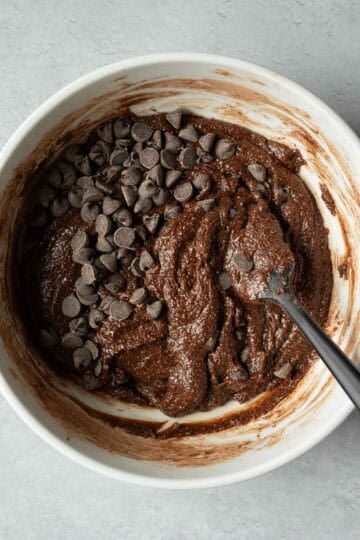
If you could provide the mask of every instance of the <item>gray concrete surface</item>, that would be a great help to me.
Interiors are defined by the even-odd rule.
[[[221,0],[151,0],[79,0],[0,0],[0,147],[28,114],[45,99],[68,82],[94,68],[133,55],[164,51],[201,51],[240,57],[271,68],[297,81],[318,95],[344,117],[354,129],[360,131],[360,71],[358,67],[360,51],[360,3],[356,0],[245,0],[241,1]],[[71,462],[46,445],[23,424],[0,396],[0,540],[37,540],[198,539],[351,540],[359,538],[360,506],[360,424],[357,412],[322,443],[302,457],[278,470],[263,477],[230,487],[194,492],[157,491],[119,483],[92,473]]]

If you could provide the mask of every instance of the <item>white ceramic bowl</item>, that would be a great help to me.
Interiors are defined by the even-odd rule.
[[[143,439],[111,425],[92,415],[91,409],[105,411],[117,417],[146,418],[166,422],[167,418],[159,412],[94,397],[49,372],[28,341],[13,305],[13,292],[10,279],[14,253],[14,228],[25,190],[29,188],[28,175],[47,155],[59,153],[65,138],[81,137],[101,119],[120,113],[123,107],[131,106],[133,112],[146,114],[182,107],[196,113],[242,124],[271,138],[299,148],[307,162],[300,174],[314,195],[328,227],[334,274],[334,286],[327,330],[347,353],[354,358],[359,334],[360,274],[357,254],[360,218],[358,195],[360,184],[360,145],[356,136],[336,114],[310,93],[279,75],[254,65],[234,59],[198,54],[164,54],[126,60],[97,70],[69,85],[45,102],[22,124],[3,149],[0,158],[0,279],[1,391],[11,405],[31,428],[50,444],[79,463],[116,478],[158,487],[191,488],[227,484],[259,475],[289,461],[313,446],[337,426],[352,411],[352,405],[320,361],[316,361],[294,392],[267,414],[246,425],[213,434],[200,435],[176,440]],[[188,415],[182,422],[194,422],[233,413],[240,405],[232,403],[209,413]],[[338,208],[333,216],[321,196],[322,184],[326,184]],[[347,280],[339,275],[338,268],[342,263],[348,272]]]

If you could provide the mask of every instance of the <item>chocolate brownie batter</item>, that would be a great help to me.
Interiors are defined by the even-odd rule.
[[[298,300],[321,325],[326,322],[332,286],[332,275],[326,230],[314,200],[297,173],[303,161],[298,152],[238,126],[208,119],[173,113],[143,118],[128,115],[100,126],[83,144],[69,146],[60,158],[43,172],[25,214],[21,235],[23,255],[18,274],[18,290],[25,321],[38,344],[54,367],[90,390],[106,392],[128,401],[151,404],[171,416],[178,416],[200,409],[209,409],[233,399],[244,402],[265,391],[283,387],[289,391],[308,366],[309,348],[296,328],[278,306],[258,300],[272,270],[295,266],[294,289]]]

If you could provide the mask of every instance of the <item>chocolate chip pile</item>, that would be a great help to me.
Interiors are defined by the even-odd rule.
[[[210,409],[233,399],[244,402],[267,390],[271,391],[271,403],[291,389],[308,365],[308,349],[302,337],[278,306],[257,299],[272,271],[294,266],[296,270],[294,286],[300,302],[321,324],[326,318],[332,282],[326,232],[319,212],[310,194],[296,173],[303,161],[298,152],[237,126],[209,119],[184,115],[174,112],[142,118],[129,114],[102,124],[83,142],[66,147],[61,156],[41,171],[24,213],[24,254],[19,271],[19,296],[26,324],[53,366],[88,389],[106,392],[128,401],[150,404],[173,417],[198,409]]]
[[[182,124],[182,112],[171,112],[166,115],[167,123],[178,132],[154,130],[143,122],[130,123],[121,119],[101,125],[95,132],[99,138],[86,154],[80,144],[68,146],[61,157],[47,173],[37,192],[37,204],[29,217],[30,225],[37,227],[48,226],[51,219],[61,218],[72,208],[79,209],[83,223],[95,225],[95,236],[79,229],[71,239],[72,258],[79,266],[79,275],[74,284],[74,292],[62,300],[62,312],[69,320],[69,331],[60,337],[63,349],[73,350],[73,364],[79,371],[93,365],[95,377],[100,374],[102,367],[98,359],[99,349],[92,339],[92,330],[98,329],[106,317],[121,321],[131,317],[135,306],[146,303],[146,313],[151,320],[157,319],[164,310],[163,302],[152,297],[144,286],[129,293],[128,301],[117,300],[116,295],[126,288],[126,281],[118,270],[127,266],[136,278],[142,278],[147,271],[155,267],[156,262],[152,254],[141,246],[149,234],[153,235],[162,222],[172,219],[183,210],[180,205],[209,190],[211,180],[209,174],[197,174],[191,183],[183,178],[183,170],[191,170],[200,162],[209,163],[215,159],[226,160],[235,155],[236,145],[229,139],[216,137],[213,132],[200,135],[191,123]],[[53,328],[45,327],[40,332],[41,344],[49,349],[58,345],[58,336]],[[200,199],[197,204],[207,212],[214,208],[214,199]],[[262,176],[261,165],[254,165],[253,173],[256,178]],[[99,291],[103,286],[110,295],[101,298]],[[154,207],[163,207],[163,212],[151,213]],[[219,278],[225,289],[223,277]]]

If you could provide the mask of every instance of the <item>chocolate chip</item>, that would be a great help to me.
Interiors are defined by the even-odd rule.
[[[210,153],[213,147],[215,141],[216,135],[213,133],[209,133],[202,135],[199,139],[199,144],[200,146],[205,152]]]
[[[140,163],[144,168],[148,169],[152,169],[154,166],[158,164],[159,160],[159,155],[158,151],[154,148],[148,147],[141,151],[141,152],[139,156]]]
[[[86,188],[94,185],[94,182],[92,178],[88,176],[80,176],[76,182],[76,184],[77,186],[83,189],[87,189]]]
[[[234,142],[228,139],[225,138],[223,139],[218,140],[215,146],[215,152],[216,156],[220,159],[226,160],[230,158],[234,155],[236,150],[236,146]]]
[[[181,151],[181,152],[179,156],[179,162],[182,167],[186,169],[193,169],[196,163],[197,157],[196,151],[192,148],[186,148]]]
[[[179,131],[179,137],[184,140],[190,142],[197,142],[199,138],[199,136],[195,128],[192,124],[188,124],[186,127]]]
[[[95,293],[95,289],[93,286],[85,284],[81,277],[80,277],[76,279],[75,284],[75,289],[77,294],[79,293],[84,296],[93,294]]]
[[[95,293],[89,294],[83,294],[78,291],[77,290],[77,295],[79,300],[81,304],[87,306],[91,306],[95,304],[97,302],[98,298],[98,294],[94,292]]]
[[[76,297],[72,294],[66,296],[62,302],[62,311],[65,316],[72,318],[76,317],[80,313],[81,307],[79,302]]]
[[[165,117],[166,119],[174,129],[178,130],[180,128],[182,115],[181,116],[181,112],[175,111],[176,112],[171,112],[166,114]]]
[[[147,172],[145,178],[158,186],[162,186],[164,178],[164,173],[165,175],[164,169],[161,164],[157,164],[159,165],[156,165]]]
[[[229,219],[231,220],[235,218],[236,214],[236,210],[234,208],[230,208],[229,213]]]
[[[92,263],[94,259],[95,254],[94,250],[88,247],[84,247],[80,248],[76,248],[73,252],[72,256],[72,260],[77,263],[80,264]]]
[[[176,154],[179,152],[182,146],[182,142],[179,137],[169,132],[165,132],[165,149],[167,149]]]
[[[89,238],[86,232],[82,230],[78,230],[74,235],[71,240],[70,244],[73,251],[74,251],[78,250],[82,248],[86,248],[89,244]]]
[[[89,324],[91,328],[95,329],[99,328],[101,324],[104,319],[105,318],[103,313],[99,310],[95,308],[92,308],[89,313]]]
[[[119,248],[117,251],[117,257],[120,261],[123,266],[128,265],[130,264],[134,257],[134,253],[130,250],[125,248]]]
[[[77,174],[75,169],[73,165],[69,163],[61,161],[56,164],[57,165],[61,172],[62,176],[62,186],[65,188],[69,188],[76,182],[77,178]]]
[[[103,279],[104,275],[104,274],[106,270],[100,259],[100,256],[97,256],[94,261],[94,265],[99,271],[99,275],[98,277],[100,282]]]
[[[201,173],[197,175],[196,175],[192,182],[195,188],[200,191],[205,191],[205,190],[210,188],[211,182],[210,175],[205,173]]]
[[[62,176],[58,168],[54,167],[53,167],[47,172],[46,177],[46,182],[55,188],[60,188],[62,183]]]
[[[115,252],[110,253],[104,254],[100,256],[100,260],[106,269],[110,271],[111,272],[116,272],[117,268],[117,256]]]
[[[126,248],[130,247],[133,243],[135,239],[135,230],[129,227],[120,227],[115,231],[114,236],[114,241],[117,246]]]
[[[154,268],[156,266],[155,261],[152,255],[146,250],[147,249],[143,250],[140,256],[139,263],[139,267],[141,271],[145,272],[150,269]]]
[[[114,298],[110,296],[105,296],[101,301],[99,308],[102,311],[106,314],[109,315],[109,311],[112,304],[112,303],[116,301],[115,298]]]
[[[103,199],[102,207],[104,215],[108,216],[115,213],[120,207],[121,205],[120,201],[107,196]]]
[[[241,329],[236,329],[235,334],[236,339],[241,342],[242,340],[243,342],[244,336],[244,331]]]
[[[91,175],[92,171],[91,163],[89,157],[87,156],[82,156],[84,157],[79,157],[74,163],[77,169],[84,175]]]
[[[147,305],[146,307],[146,311],[148,315],[151,319],[156,320],[160,315],[163,308],[163,304],[161,301],[157,300],[152,303]]]
[[[103,169],[102,174],[102,178],[105,183],[112,183],[119,179],[122,173],[122,167],[118,166],[113,166]]]
[[[98,142],[94,144],[91,148],[89,153],[89,157],[96,165],[101,166],[105,164],[105,163],[108,159],[110,155],[111,150],[111,146],[107,143],[104,141],[98,141]]]
[[[255,164],[250,164],[247,168],[251,175],[259,182],[264,182],[266,178],[266,169],[263,165],[258,163],[253,163]]]
[[[140,267],[140,259],[139,257],[135,257],[132,262],[130,266],[130,269],[133,275],[140,278],[143,277],[143,273]]]
[[[116,248],[117,247],[112,233],[109,234],[105,237],[108,242],[114,247],[112,248]]]
[[[97,275],[97,271],[96,267],[88,263],[87,263],[81,267],[81,278],[86,285],[90,285],[94,283],[96,280]]]
[[[157,149],[160,150],[162,146],[162,132],[159,128],[158,130],[155,130],[153,134],[151,139],[151,143],[150,143],[152,147]]]
[[[122,321],[128,318],[131,314],[133,310],[133,307],[128,302],[122,301],[114,301],[111,305],[109,310],[110,314],[111,317],[117,320]]]
[[[130,304],[138,305],[145,302],[147,298],[148,294],[146,289],[144,288],[137,288],[131,295],[129,299]]]
[[[121,149],[117,149],[112,152],[110,156],[110,164],[113,166],[118,166],[123,164],[129,157],[128,151],[126,149],[122,148]]]
[[[172,205],[174,206],[167,206],[164,211],[164,217],[166,220],[170,220],[176,217],[177,215],[181,213],[181,207],[176,205]]]
[[[131,139],[127,138],[117,138],[115,141],[115,148],[117,149],[122,148],[128,148],[133,141]]]
[[[230,276],[225,272],[223,272],[219,274],[218,280],[221,287],[225,290],[229,289],[232,285],[232,280]]]
[[[200,201],[196,204],[199,206],[206,212],[208,212],[212,210],[215,206],[215,200],[213,199],[205,199]]]
[[[91,353],[88,348],[82,347],[78,347],[80,348],[75,349],[73,353],[73,359],[74,367],[77,369],[86,369],[90,364],[92,360],[92,356]]]
[[[114,241],[113,234],[111,233],[107,235],[106,238],[113,247],[116,247],[116,245]]]
[[[136,202],[134,206],[134,212],[135,214],[142,213],[142,214],[146,213],[151,210],[152,206],[153,206],[152,199],[148,198],[139,198]]]
[[[289,377],[292,371],[292,367],[290,363],[285,363],[285,364],[278,368],[273,372],[276,377],[281,379],[285,379]]]
[[[236,253],[233,258],[233,261],[236,267],[242,272],[249,272],[253,267],[253,260],[245,256],[244,254],[240,253]]]
[[[85,203],[96,202],[101,201],[104,197],[104,193],[100,190],[93,186],[89,186],[91,187],[86,188],[84,192],[82,202]]]
[[[65,149],[63,156],[65,160],[71,162],[69,163],[74,163],[78,158],[83,156],[83,152],[82,147],[78,144],[74,144],[69,146]]]
[[[90,352],[93,360],[95,360],[98,358],[99,352],[98,348],[94,342],[90,340],[86,340],[84,344],[84,347],[87,348]]]
[[[83,191],[81,187],[73,187],[68,193],[67,198],[70,204],[73,208],[81,208],[82,204]]]
[[[131,130],[131,135],[134,140],[139,142],[143,142],[147,141],[151,137],[153,130],[148,126],[144,123],[140,122],[135,122],[132,127]]]
[[[98,205],[93,203],[84,203],[79,214],[84,222],[89,223],[95,221],[100,212],[100,209]]]
[[[131,207],[135,202],[137,198],[137,194],[138,190],[135,186],[122,186],[121,189],[123,196],[128,207]]]
[[[135,166],[139,167],[141,165],[140,164],[137,152],[132,150],[128,158],[124,161],[123,166],[126,167]],[[142,143],[136,143],[137,145],[141,145],[142,147]]]
[[[289,188],[286,186],[279,185],[275,185],[274,188],[274,195],[275,203],[277,204],[281,204],[287,201],[289,197]]]
[[[50,204],[54,200],[56,196],[56,192],[51,186],[46,184],[43,184],[38,188],[36,196],[37,201],[41,206],[45,208],[49,208]]]
[[[157,192],[153,195],[152,199],[155,205],[157,206],[161,206],[165,204],[169,198],[169,191],[165,189],[161,188],[159,188]]]
[[[58,342],[58,336],[56,332],[53,328],[49,327],[45,327],[47,328],[42,328],[40,331],[39,337],[40,343],[43,347],[48,348],[52,348],[56,346]]]
[[[141,182],[142,178],[142,173],[141,171],[138,167],[132,166],[127,169],[123,171],[123,173],[121,177],[121,181],[124,186],[136,186]]]
[[[83,344],[82,338],[78,336],[71,332],[69,332],[63,336],[61,341],[62,345],[65,349],[76,349],[82,346]]]
[[[166,172],[166,176],[165,183],[166,187],[170,188],[171,187],[180,179],[182,175],[182,171],[176,170],[170,170]]]
[[[97,179],[95,182],[95,187],[102,191],[104,193],[109,195],[113,193],[114,193],[115,189],[110,183],[106,182],[102,181],[104,180]]]
[[[102,370],[102,366],[101,361],[100,362],[99,360],[94,368],[94,374],[97,378],[99,376]]]
[[[201,151],[200,154],[198,151],[199,158],[202,163],[209,163],[211,162],[215,159],[213,155],[209,153]]]
[[[144,147],[144,143],[139,141],[135,143],[132,149],[132,152],[135,152],[138,156],[141,153]]]
[[[110,218],[104,214],[99,214],[96,219],[95,224],[95,229],[98,234],[102,236],[106,236],[111,230],[112,226],[112,222]]]
[[[260,182],[256,182],[256,191],[258,191],[259,195],[261,195],[266,198],[268,193],[267,189],[265,185],[266,184],[264,184]]]
[[[98,127],[96,131],[99,137],[99,138],[108,143],[111,143],[113,140],[113,130],[112,125],[111,123],[107,123]]]
[[[107,290],[113,294],[118,294],[125,286],[125,279],[119,274],[111,274],[107,279],[104,285]]]
[[[193,194],[193,187],[191,183],[189,182],[183,182],[179,184],[175,187],[174,194],[174,198],[179,202],[184,203],[190,200]]]
[[[138,194],[141,199],[146,199],[150,198],[157,192],[158,188],[159,187],[155,186],[151,180],[144,180],[139,187]]]
[[[145,228],[141,225],[137,225],[135,228],[136,234],[140,237],[142,241],[145,241],[147,237],[147,232]]]
[[[60,217],[62,216],[69,210],[70,206],[69,202],[63,197],[56,197],[52,202],[50,206],[50,210],[51,214],[55,217]]]
[[[133,221],[132,215],[129,210],[125,209],[120,209],[115,212],[112,216],[112,220],[119,226],[131,226]]]
[[[74,334],[75,334],[81,337],[86,336],[89,330],[88,325],[86,318],[82,317],[74,319],[69,323],[69,325],[70,331]]]
[[[130,125],[123,120],[123,119],[119,118],[114,122],[113,129],[115,136],[117,139],[121,139],[127,137],[130,133]]]
[[[113,247],[111,243],[108,238],[109,237],[102,236],[98,236],[96,244],[96,248],[99,252],[104,253],[110,253],[113,251]]]
[[[160,152],[160,159],[161,165],[167,169],[174,169],[176,166],[176,160],[174,155],[172,151],[168,149],[165,149]]]
[[[150,216],[143,216],[143,222],[146,228],[150,233],[154,233],[158,225],[160,216],[158,215],[160,214],[154,214]]]

